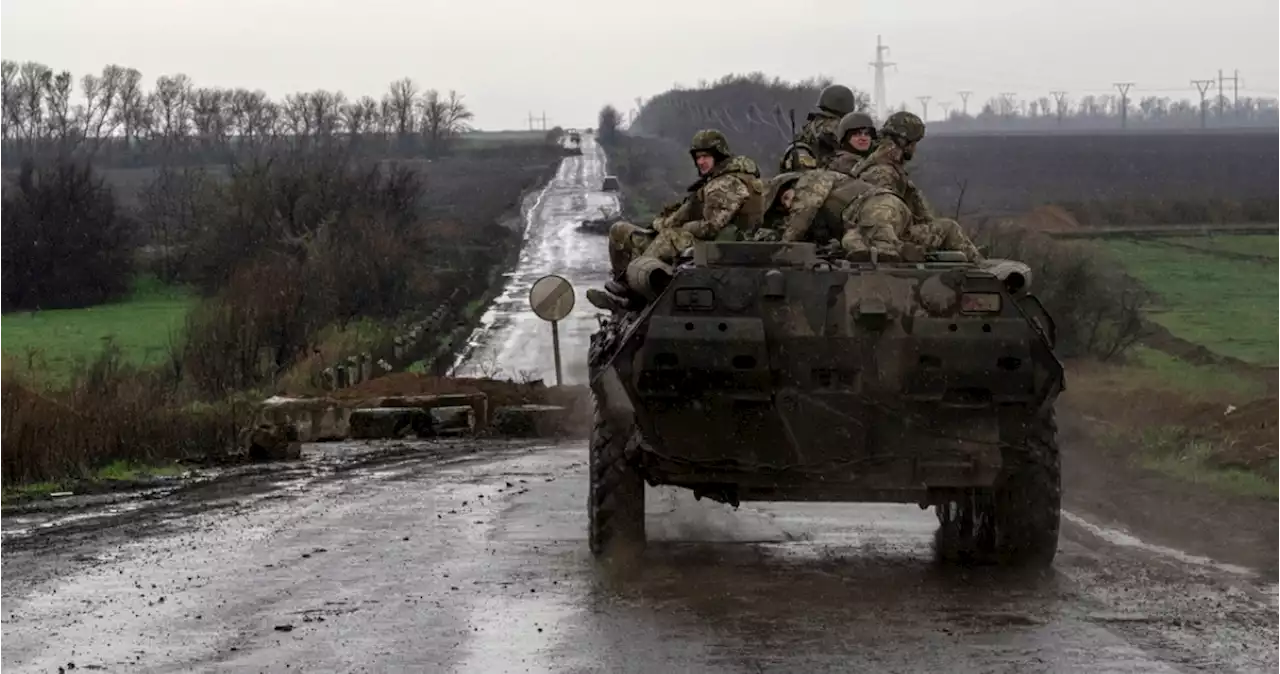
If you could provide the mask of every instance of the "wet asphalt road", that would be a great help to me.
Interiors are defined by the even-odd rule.
[[[1247,672],[1276,671],[1277,610],[1274,578],[1153,546],[1068,512],[1059,556],[1052,573],[1031,576],[951,568],[934,561],[932,513],[910,505],[748,504],[737,510],[670,489],[649,489],[649,547],[641,563],[620,570],[599,567],[585,544],[586,444],[455,443],[309,445],[302,465],[247,468],[183,491],[125,504],[113,515],[100,509],[6,518],[3,561],[3,664],[5,671],[53,672],[73,661],[79,670],[174,672],[208,671],[603,672]],[[529,245],[512,287],[460,371],[493,354],[508,371],[536,368],[551,380],[547,325],[521,312],[527,286],[544,272],[562,273],[578,284],[579,304],[565,333],[566,374],[579,380],[592,316],[581,292],[603,277],[603,240],[572,233],[573,195],[602,173],[593,143],[582,159],[572,159],[530,213]]]
[[[452,374],[459,376],[495,376],[510,378],[543,378],[548,384],[555,381],[551,325],[529,312],[528,294],[535,281],[548,274],[559,274],[575,284],[574,311],[558,325],[562,348],[562,374],[565,384],[583,384],[586,377],[586,347],[591,333],[596,329],[595,309],[584,298],[587,288],[603,286],[609,275],[606,236],[582,234],[576,230],[581,220],[601,217],[601,208],[614,212],[619,208],[616,194],[599,191],[606,171],[606,156],[593,136],[582,136],[583,156],[564,159],[555,178],[541,192],[525,212],[525,242],[519,262],[505,289],[482,318],[466,349],[460,354]]]

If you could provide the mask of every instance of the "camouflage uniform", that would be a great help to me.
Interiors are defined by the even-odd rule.
[[[843,85],[829,85],[820,93],[815,110],[809,113],[806,121],[794,142],[787,147],[780,163],[780,171],[802,170],[824,167],[838,148],[837,128],[842,117],[852,111],[856,105],[856,99],[851,89]],[[791,147],[796,147],[799,151],[798,166],[791,166]]]
[[[708,151],[719,159],[715,166],[689,188],[689,194],[677,208],[655,219],[651,230],[645,230],[625,222],[616,223],[610,230],[610,257],[614,275],[620,277],[632,259],[639,255],[655,257],[669,262],[698,240],[710,240],[720,238],[736,238],[739,234],[750,236],[761,224],[764,207],[763,200],[765,188],[758,166],[748,157],[731,154],[727,141],[719,131],[705,130],[695,134],[690,150],[691,155]]]
[[[881,258],[892,259],[900,255],[901,238],[911,224],[910,213],[904,203],[890,191],[831,170],[815,170],[802,173],[795,181],[795,195],[780,238],[784,241],[808,241],[820,244],[839,239],[841,248],[852,257],[864,255],[874,248]]]
[[[921,192],[910,179],[905,169],[905,162],[910,160],[916,144],[925,136],[925,124],[919,117],[909,112],[899,112],[891,115],[882,128],[880,145],[865,159],[848,171],[854,177],[890,190],[901,197],[911,211],[913,223],[901,236],[904,240],[920,246],[927,250],[959,250],[975,262],[983,257],[954,220],[937,218]]]

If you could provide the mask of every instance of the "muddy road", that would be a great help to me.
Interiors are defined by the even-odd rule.
[[[950,567],[934,559],[935,516],[912,505],[746,504],[737,510],[670,489],[648,490],[649,547],[640,563],[624,568],[601,568],[586,551],[586,443],[449,442],[308,444],[302,463],[231,470],[186,488],[156,491],[142,498],[5,517],[3,524],[3,665],[6,671],[55,672],[74,663],[77,671],[572,672],[1275,672],[1277,615],[1275,571],[1253,562],[1267,558],[1221,547],[1214,560],[1144,538],[1097,514],[1108,503],[1085,477],[1066,485],[1067,510],[1058,560],[1050,573],[1030,575]],[[591,312],[580,294],[604,274],[604,239],[576,233],[575,193],[595,204],[602,155],[589,141],[530,211],[529,246],[509,290],[458,367],[464,372],[493,356],[508,371],[534,369],[552,378],[547,326],[524,312],[523,292],[542,273],[561,273],[577,283],[580,302],[564,335],[566,376],[580,380]],[[1081,455],[1068,452],[1068,476],[1096,474],[1071,468]]]

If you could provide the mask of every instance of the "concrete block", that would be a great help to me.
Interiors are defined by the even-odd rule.
[[[413,434],[422,437],[430,437],[433,433],[433,421],[429,411],[420,408],[390,407],[354,408],[349,415],[349,438],[354,439],[388,439],[403,438]]]
[[[496,434],[514,437],[554,437],[569,434],[570,427],[571,409],[555,405],[546,405],[528,404],[524,405],[500,407],[494,410],[490,428]]]

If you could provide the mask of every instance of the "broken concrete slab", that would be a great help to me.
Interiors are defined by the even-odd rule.
[[[393,439],[416,435],[420,437],[429,437],[434,434],[432,417],[429,410],[413,407],[370,407],[351,410],[348,419],[349,435],[350,439]]]
[[[401,396],[395,396],[383,398],[379,406],[386,407],[414,407],[423,409],[468,406],[473,410],[473,428],[485,428],[489,421],[489,414],[488,397],[483,393],[445,393],[443,394],[428,394]]]
[[[300,442],[312,442],[344,439],[349,435],[348,420],[351,409],[351,405],[325,398],[288,398],[274,395],[261,404],[255,423],[284,424],[292,424],[296,426]]]
[[[514,437],[553,437],[567,435],[570,431],[572,410],[566,407],[555,405],[526,404],[522,405],[501,407],[494,410],[490,428],[493,433]]]

